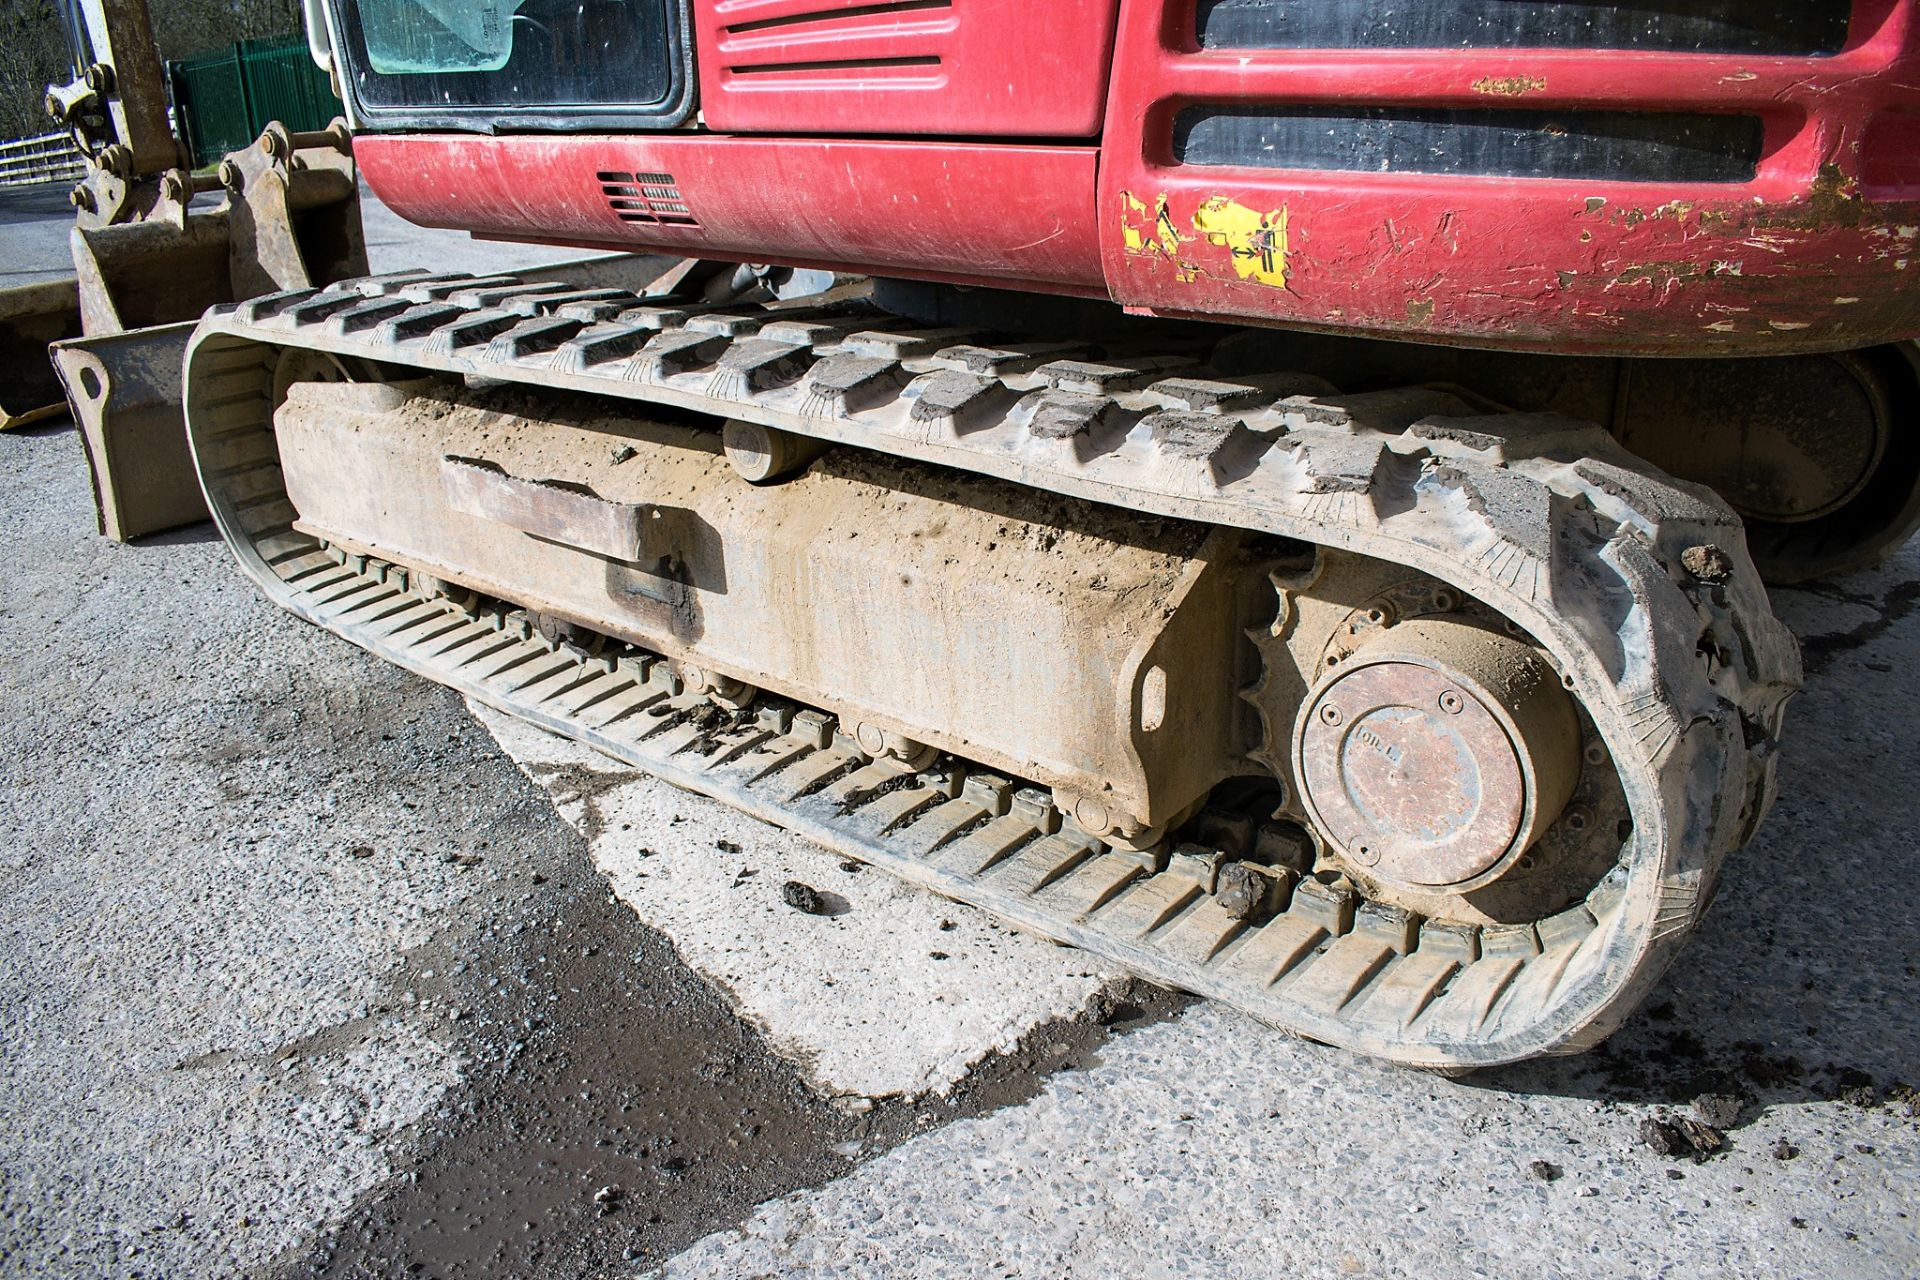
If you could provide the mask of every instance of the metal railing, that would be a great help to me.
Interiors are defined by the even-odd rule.
[[[87,162],[68,133],[55,132],[0,143],[0,187],[57,182],[73,182],[84,176]]]

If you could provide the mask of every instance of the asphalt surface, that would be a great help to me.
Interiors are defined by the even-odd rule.
[[[1280,1037],[1224,1010],[1123,987],[1085,959],[996,931],[976,914],[849,870],[806,844],[512,726],[480,722],[450,693],[402,674],[260,602],[205,525],[126,548],[98,539],[72,429],[55,425],[0,437],[0,899],[12,926],[0,939],[0,1274],[28,1276],[1266,1276],[1911,1276],[1920,1270],[1920,1123],[1908,1084],[1920,1083],[1915,893],[1920,555],[1775,601],[1806,642],[1809,675],[1785,744],[1783,796],[1755,843],[1736,858],[1693,945],[1642,1014],[1598,1053],[1447,1081]],[[370,208],[374,265],[496,270],[510,251],[415,231]],[[0,280],[29,279],[65,254],[63,214],[0,192]],[[791,874],[832,886],[851,909],[825,922],[710,902]],[[1710,1117],[1727,1146],[1699,1163],[1648,1146],[1647,1121]],[[933,971],[901,941],[964,933]]]
[[[50,184],[27,187],[0,188],[0,288],[36,283],[73,275],[69,235],[73,217],[66,184]]]

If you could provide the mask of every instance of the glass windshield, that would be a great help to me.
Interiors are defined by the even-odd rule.
[[[509,28],[521,7],[521,0],[363,0],[361,11],[371,69],[383,74],[496,71],[506,66],[513,42]]]
[[[374,107],[513,108],[600,106],[645,108],[671,97],[677,83],[675,13],[666,0],[345,0],[342,11],[354,86],[361,103]]]

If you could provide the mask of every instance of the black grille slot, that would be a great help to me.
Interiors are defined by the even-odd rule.
[[[685,202],[672,175],[667,173],[602,171],[596,175],[610,206],[622,221],[632,223],[697,226],[698,222]]]
[[[1750,116],[1590,111],[1462,110],[1285,106],[1266,108],[1196,107],[1185,108],[1176,118],[1173,145],[1176,160],[1191,165],[1602,180],[1689,182],[1740,182],[1753,178],[1762,149],[1763,122]]]
[[[1849,0],[1642,0],[1626,4],[1588,0],[1198,0],[1196,38],[1203,48],[1306,49],[1403,48],[1527,48],[1616,49],[1814,57],[1838,52],[1848,38]]]

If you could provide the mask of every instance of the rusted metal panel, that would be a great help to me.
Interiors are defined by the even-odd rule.
[[[1097,149],[1090,146],[676,134],[575,136],[361,135],[354,146],[367,181],[398,214],[419,224],[472,231],[476,235],[619,249],[646,247],[679,254],[1003,285],[1048,291],[1105,294],[1093,200]],[[687,214],[667,220],[625,206],[625,191],[670,187]]]
[[[911,0],[897,4],[849,5],[842,0],[722,0],[694,5],[702,118],[714,130],[732,132],[935,134],[1028,137],[1085,137],[1099,132],[1117,5],[1116,0],[1072,0],[1023,5],[1017,19],[1018,38],[1010,38],[1009,13],[990,6],[935,0]]]
[[[451,509],[565,546],[613,559],[634,562],[641,560],[643,524],[647,509],[639,504],[608,501],[580,487],[559,482],[518,478],[487,461],[449,456],[442,459],[440,471],[445,498]]]

